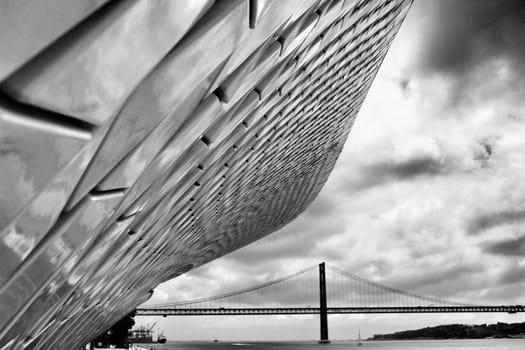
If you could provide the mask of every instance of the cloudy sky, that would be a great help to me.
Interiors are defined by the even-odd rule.
[[[222,293],[276,278],[323,261],[371,280],[422,295],[480,304],[525,304],[525,97],[525,2],[501,0],[416,0],[389,52],[363,106],[343,152],[327,184],[311,207],[293,222],[273,235],[160,286],[151,301],[182,300]],[[140,318],[136,321],[145,324],[157,321],[170,339],[317,339],[319,323],[316,316],[227,317]],[[363,335],[448,323],[523,322],[525,316],[497,314],[431,315],[342,315],[329,317],[331,338],[353,338],[359,327]]]

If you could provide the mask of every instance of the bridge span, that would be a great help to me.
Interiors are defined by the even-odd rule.
[[[432,306],[410,307],[327,307],[327,314],[367,314],[390,313],[512,313],[525,312],[525,307],[522,305],[503,305],[499,306],[487,305],[485,306]],[[289,307],[275,308],[226,308],[220,307],[218,308],[141,308],[137,309],[136,316],[189,316],[206,315],[211,316],[215,315],[219,316],[234,315],[295,315],[320,314],[320,308],[316,307],[308,308],[293,308]]]
[[[319,265],[302,270],[286,277],[277,279],[251,287],[224,294],[198,299],[162,304],[142,306],[136,310],[136,316],[188,316],[207,315],[211,316],[242,315],[299,315],[318,314],[320,318],[320,343],[328,343],[328,314],[381,314],[404,313],[516,313],[525,312],[524,305],[480,305],[454,302],[416,294],[386,286],[367,280],[355,275],[321,263]]]

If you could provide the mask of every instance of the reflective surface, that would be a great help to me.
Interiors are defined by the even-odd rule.
[[[364,1],[360,0],[168,1],[88,1],[70,6],[68,12],[58,12],[60,0],[39,3],[20,1],[0,5],[0,13],[17,18],[34,18],[30,26],[43,26],[42,30],[1,26],[0,43],[10,36],[21,38],[8,43],[13,47],[0,53],[0,349],[70,349],[85,343],[150,297],[152,289],[160,283],[273,232],[297,216],[311,203],[325,182],[341,150],[372,79],[411,3],[406,0]],[[23,37],[36,31],[28,41]]]
[[[332,341],[329,348],[335,350],[362,349],[364,348],[372,350],[403,350],[407,349],[416,350],[446,350],[450,349],[467,350],[480,350],[484,349],[497,350],[515,350],[522,349],[525,345],[525,340],[521,339],[458,339],[454,340],[423,340],[401,341],[363,341],[363,345],[359,347],[356,341]],[[209,342],[173,342],[169,341],[165,344],[141,344],[142,348],[146,349],[161,350],[172,350],[176,349],[183,350],[214,350],[239,349],[239,342],[227,341],[221,341],[217,343]],[[326,349],[326,345],[320,344],[316,342],[258,342],[248,341],[240,343],[252,350],[279,350],[284,348],[291,350],[315,350]]]

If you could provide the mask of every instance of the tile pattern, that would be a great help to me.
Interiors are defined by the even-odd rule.
[[[72,349],[88,341],[149,298],[156,285],[273,232],[300,214],[320,191],[336,161],[368,89],[393,38],[410,7],[411,0],[238,0],[76,1],[48,0],[40,2],[9,0],[0,4],[0,14],[9,16],[11,24],[0,24],[0,43],[10,49],[0,51],[0,349]]]

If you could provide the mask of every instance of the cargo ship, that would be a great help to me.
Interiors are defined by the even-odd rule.
[[[162,344],[166,343],[167,339],[164,333],[160,331],[159,332],[157,336],[157,343]]]
[[[167,339],[163,332],[159,330],[157,335],[157,339],[155,340],[153,335],[154,333],[153,328],[156,323],[151,326],[141,326],[135,329],[130,330],[128,333],[128,344],[137,344],[166,343]]]

